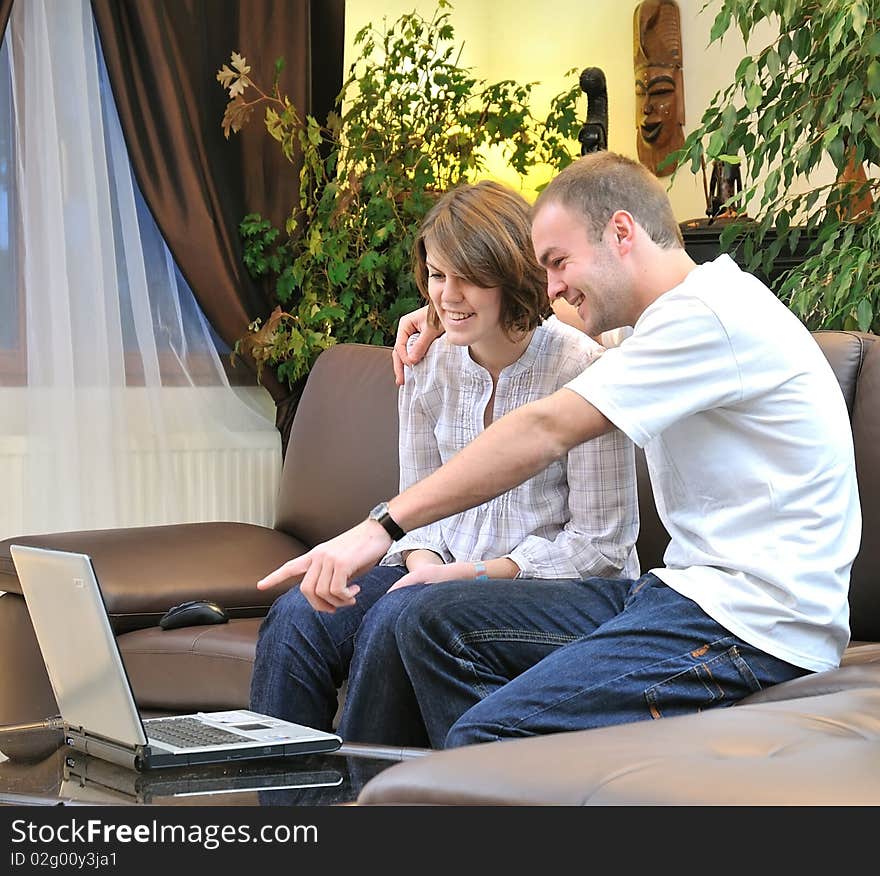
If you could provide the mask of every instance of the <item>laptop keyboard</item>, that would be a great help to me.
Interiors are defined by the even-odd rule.
[[[218,728],[208,725],[197,719],[188,717],[165,719],[154,719],[144,722],[148,737],[158,741],[174,745],[181,748],[199,747],[229,743],[240,743],[248,741],[246,737]]]

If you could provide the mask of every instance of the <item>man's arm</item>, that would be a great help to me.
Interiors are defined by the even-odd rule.
[[[389,501],[390,514],[406,531],[476,506],[522,483],[566,454],[573,447],[610,430],[614,427],[600,412],[578,394],[564,388],[549,396],[518,408],[497,420],[438,470]]]
[[[520,484],[564,455],[574,446],[611,430],[614,426],[595,407],[573,391],[563,388],[549,396],[516,409],[495,422],[439,469],[389,501],[389,510],[394,520],[407,531],[478,505]],[[350,579],[372,567],[385,554],[392,541],[378,521],[367,520],[280,567],[256,584],[262,590],[291,578],[302,576],[302,586],[329,610],[353,604],[358,587],[348,587]]]

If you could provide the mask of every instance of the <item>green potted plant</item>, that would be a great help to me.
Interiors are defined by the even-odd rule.
[[[743,189],[729,203],[740,215],[751,214],[755,219],[730,222],[720,234],[721,249],[736,248],[747,268],[767,274],[785,247],[791,252],[806,240],[805,259],[782,274],[776,292],[810,329],[837,328],[876,331],[880,326],[880,215],[876,207],[877,180],[869,178],[864,167],[880,163],[880,0],[722,0],[711,30],[712,43],[736,26],[746,41],[769,21],[776,34],[768,45],[741,60],[730,85],[716,95],[677,155],[680,167],[688,162],[695,173],[704,161],[738,162],[743,154]],[[834,166],[832,182],[816,182],[824,158]]]
[[[462,181],[472,181],[484,172],[486,147],[498,146],[511,167],[522,175],[537,166],[564,167],[576,153],[579,122],[575,108],[581,93],[576,76],[570,89],[554,98],[548,115],[539,122],[528,109],[533,83],[485,82],[461,64],[447,1],[441,0],[431,19],[412,12],[381,26],[365,26],[353,40],[359,55],[351,66],[333,111],[324,122],[302,114],[278,88],[279,60],[272,86],[262,88],[251,72],[254,62],[235,52],[216,77],[231,96],[222,123],[226,136],[241,129],[259,108],[266,129],[290,160],[300,156],[299,201],[293,205],[283,230],[256,214],[245,217],[241,224],[246,265],[253,276],[274,276],[277,305],[267,319],[257,318],[236,350],[247,344],[259,366],[269,365],[291,386],[304,377],[320,351],[337,342],[392,343],[398,317],[420,304],[410,268],[410,251],[416,230],[436,195]]]

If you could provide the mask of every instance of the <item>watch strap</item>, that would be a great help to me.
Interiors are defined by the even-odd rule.
[[[387,504],[384,502],[374,508],[370,514],[370,518],[376,520],[386,531],[393,541],[397,541],[402,538],[406,533],[391,516]]]

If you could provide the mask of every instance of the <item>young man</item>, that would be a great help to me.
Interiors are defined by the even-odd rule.
[[[851,430],[842,394],[828,363],[807,330],[758,279],[742,272],[727,255],[699,267],[688,257],[663,187],[642,164],[602,151],[575,161],[545,188],[533,211],[532,238],[537,257],[547,271],[550,300],[561,297],[577,309],[590,336],[621,325],[633,326],[632,335],[558,392],[502,417],[440,469],[388,502],[387,513],[404,531],[470,507],[523,482],[575,446],[617,427],[645,450],[658,513],[672,538],[662,566],[633,581],[596,579],[562,582],[542,601],[507,587],[475,600],[471,581],[424,589],[400,617],[395,635],[433,745],[439,747],[601,726],[727,706],[763,687],[836,666],[848,639],[848,583],[861,529]],[[302,575],[301,588],[315,606],[331,611],[357,598],[347,581],[388,549],[387,520],[368,520],[270,574],[258,587]]]

